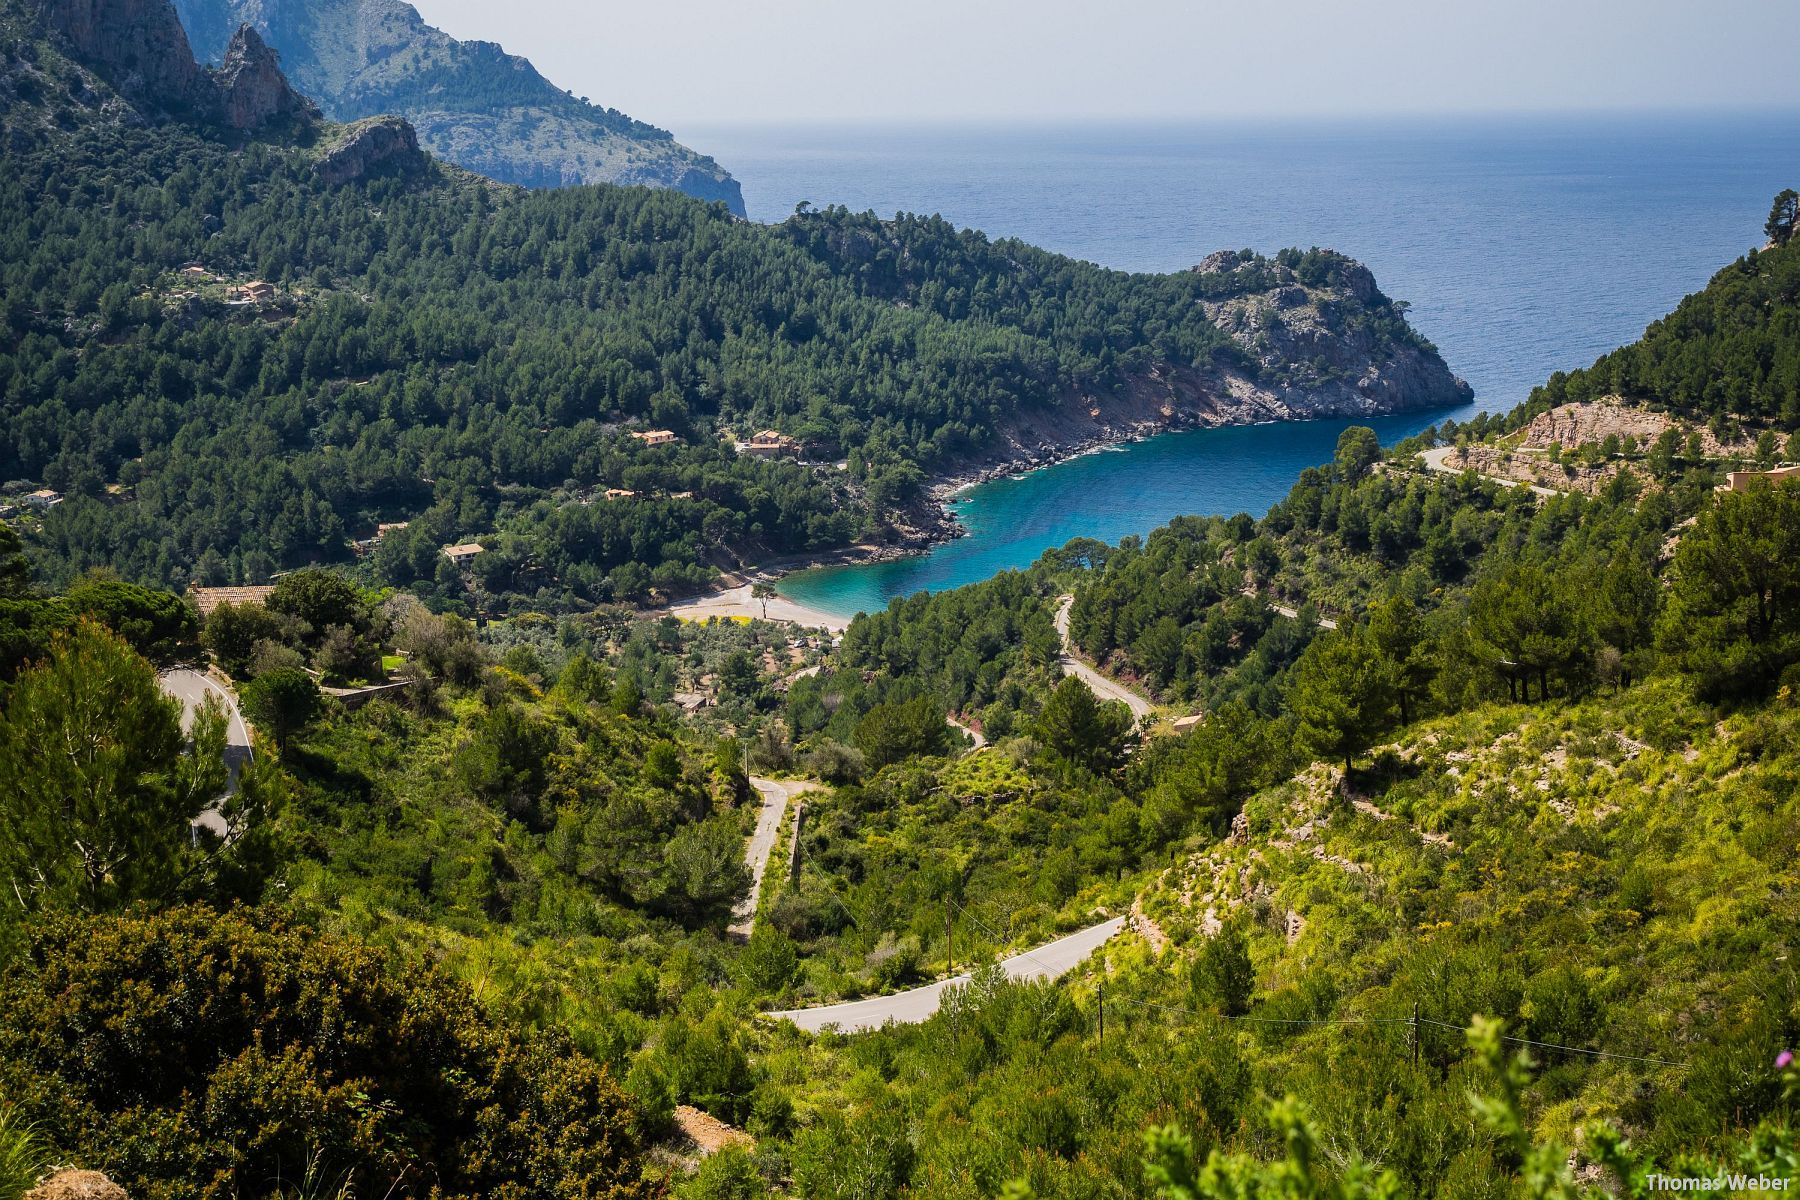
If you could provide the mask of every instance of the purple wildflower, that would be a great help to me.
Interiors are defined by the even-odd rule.
[[[1794,1053],[1789,1050],[1784,1050],[1777,1057],[1775,1061],[1775,1065],[1777,1069],[1785,1069],[1792,1065],[1795,1059]]]

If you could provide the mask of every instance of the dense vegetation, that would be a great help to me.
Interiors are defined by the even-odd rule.
[[[632,1108],[614,1080],[554,1032],[527,1036],[484,1017],[464,988],[431,971],[400,975],[383,954],[263,912],[183,908],[152,916],[138,914],[47,923],[0,980],[7,1017],[0,1025],[0,1089],[56,1129],[61,1147],[107,1168],[145,1200],[236,1197],[247,1194],[427,1194],[446,1197],[636,1197],[656,1194],[637,1174]]]
[[[0,479],[65,493],[31,537],[51,579],[65,582],[93,565],[154,586],[261,581],[285,567],[349,559],[350,541],[404,517],[415,525],[381,540],[369,577],[423,591],[434,604],[489,611],[666,594],[695,587],[736,552],[809,552],[880,534],[919,498],[926,475],[992,443],[1007,423],[1081,395],[1104,399],[1155,369],[1248,365],[1197,302],[1253,286],[1273,268],[1252,256],[1231,271],[1136,277],[924,220],[804,211],[777,228],[751,226],[681,195],[601,187],[530,193],[496,187],[427,161],[394,164],[357,183],[333,188],[313,170],[314,150],[268,143],[229,147],[198,127],[121,125],[100,105],[106,90],[33,31],[15,3],[0,12],[10,48],[5,179],[0,182]],[[1372,289],[1333,302],[1343,321],[1374,333],[1375,352],[1423,348],[1393,304]],[[819,466],[736,455],[724,441],[769,426],[791,433]],[[231,307],[223,282],[190,284],[175,272],[198,261],[220,281],[269,280],[279,295],[262,307]],[[1352,268],[1337,255],[1294,252],[1282,267],[1327,288]],[[488,550],[463,574],[437,554],[441,545],[479,538]],[[628,436],[649,427],[675,431],[678,443],[651,448]]]
[[[1419,468],[1428,437],[1386,453],[1360,428],[1265,517],[1187,519],[1114,548],[1079,542],[973,588],[897,601],[829,646],[764,624],[635,620],[619,606],[470,623],[418,599],[520,609],[676,586],[736,537],[784,547],[848,537],[880,493],[892,498],[1046,389],[1109,387],[1158,358],[1214,354],[1194,307],[1218,281],[1121,277],[910,219],[884,224],[832,210],[756,232],[682,199],[601,190],[522,198],[435,170],[326,190],[294,150],[224,146],[169,128],[97,131],[69,91],[69,141],[16,140],[6,180],[7,460],[59,475],[72,499],[28,522],[45,574],[0,524],[0,1200],[57,1160],[105,1168],[142,1197],[568,1196],[1069,1198],[1647,1196],[1648,1172],[1798,1176],[1794,847],[1800,836],[1800,482],[1718,493],[1704,446],[1672,448],[1593,495],[1543,495]],[[258,603],[198,613],[170,594],[80,567],[173,582],[222,538],[203,574],[234,579],[332,553],[353,523],[423,513],[383,541],[364,571],[295,570]],[[815,1038],[757,1013],[905,986],[974,967],[925,1023]],[[282,278],[289,306],[245,321],[206,300],[167,305],[167,269],[202,247],[228,269]],[[254,760],[227,786],[224,713],[164,698],[156,667],[203,657],[233,678],[256,732]],[[1131,928],[1059,983],[1008,983],[992,960],[1128,912]],[[1062,673],[1054,612],[1068,594],[1074,647],[1167,705],[1143,725]],[[777,423],[847,459],[846,477],[726,453],[719,427]],[[756,897],[745,862],[764,775],[808,779]],[[692,1105],[754,1138],[695,1162]],[[437,564],[436,542],[478,534],[494,543],[467,581]],[[624,435],[639,416],[683,431],[681,447],[643,449]],[[641,491],[643,502],[567,503],[602,483]],[[339,698],[332,686],[392,678],[402,690]],[[1772,293],[1755,329],[1788,319],[1793,297]],[[1295,255],[1284,269],[1330,275],[1332,257]],[[737,904],[755,913],[747,940],[727,932]]]
[[[1127,541],[1077,599],[1071,623],[1077,641],[1100,661],[1117,655],[1123,668],[1173,699],[1214,705],[1238,697],[1269,714],[1280,710],[1279,676],[1294,664],[1317,631],[1316,612],[1379,615],[1395,654],[1416,652],[1418,640],[1465,624],[1473,639],[1466,664],[1439,687],[1472,696],[1549,686],[1550,657],[1575,674],[1600,670],[1611,680],[1642,674],[1651,639],[1644,590],[1666,534],[1708,496],[1712,474],[1698,469],[1663,490],[1640,497],[1628,478],[1595,499],[1571,494],[1547,500],[1473,476],[1438,478],[1407,470],[1405,454],[1376,471],[1352,429],[1331,467],[1307,469],[1289,496],[1264,518],[1175,522],[1143,542]],[[1556,650],[1522,647],[1520,629],[1502,629],[1509,598],[1534,588],[1545,594],[1529,602],[1564,622],[1570,643]],[[1301,622],[1278,619],[1269,603],[1284,601],[1301,612]]]

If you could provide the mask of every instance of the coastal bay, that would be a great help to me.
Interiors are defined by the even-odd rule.
[[[890,599],[920,591],[936,591],[980,581],[1000,571],[1024,567],[1048,550],[1081,536],[1113,543],[1126,536],[1143,535],[1178,515],[1246,512],[1259,517],[1288,492],[1302,469],[1330,459],[1340,432],[1352,424],[1370,425],[1387,444],[1420,432],[1447,414],[1427,412],[1369,419],[1339,419],[1184,430],[1093,451],[1056,465],[979,484],[953,497],[948,508],[968,533],[920,554],[874,562],[816,567],[783,577],[776,586],[784,598],[806,609],[843,617],[884,608]]]

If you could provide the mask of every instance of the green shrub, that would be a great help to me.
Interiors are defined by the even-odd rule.
[[[108,1172],[138,1200],[218,1200],[262,1193],[274,1180],[303,1178],[312,1166],[392,1195],[557,1200],[570,1196],[629,1198],[645,1194],[630,1103],[603,1068],[575,1052],[562,1035],[525,1036],[484,1016],[467,990],[432,970],[401,966],[371,947],[297,926],[266,911],[190,907],[163,913],[49,921],[34,930],[27,953],[0,976],[0,1086],[75,1160]]]
[[[1255,975],[1243,929],[1231,923],[1203,943],[1192,968],[1191,979],[1194,996],[1200,1004],[1213,1007],[1227,1017],[1246,1013],[1255,985]]]

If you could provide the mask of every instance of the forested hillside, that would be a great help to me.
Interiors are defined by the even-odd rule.
[[[525,60],[490,42],[457,40],[426,24],[412,5],[395,0],[333,0],[296,5],[273,5],[232,0],[178,0],[176,7],[202,61],[218,61],[238,27],[248,22],[280,52],[285,73],[334,120],[349,121],[382,114],[403,115],[419,129],[423,144],[442,159],[503,182],[539,187],[599,183],[673,188],[703,200],[724,202],[736,216],[745,215],[739,184],[715,161],[676,142],[671,133],[556,87]]]
[[[1077,542],[1024,571],[860,619],[832,654],[774,626],[531,616],[474,628],[317,571],[286,576],[258,609],[221,605],[203,623],[167,595],[92,581],[57,597],[35,591],[20,554],[0,546],[13,681],[0,700],[0,812],[6,824],[0,1142],[15,1161],[98,1165],[146,1196],[181,1195],[201,1171],[227,1196],[289,1172],[345,1195],[388,1192],[629,1195],[667,1183],[688,1197],[1040,1197],[1427,1196],[1647,1195],[1647,1173],[1795,1175],[1792,1047],[1800,1038],[1791,939],[1796,609],[1794,484],[1713,493],[1716,463],[1690,461],[1646,490],[1554,497],[1422,468],[1417,442],[1386,453],[1357,429],[1266,518],[1188,520],[1116,548]],[[1063,984],[1009,984],[985,969],[925,1023],[850,1037],[806,1035],[755,1013],[905,988],[1122,912],[1130,927]],[[184,740],[144,658],[191,658],[196,640],[233,676],[258,728],[258,760],[224,813],[239,835],[221,843],[185,831],[221,778],[215,717]],[[1051,611],[1072,591],[1078,644],[1206,719],[1185,733],[1131,723],[1060,673]],[[766,876],[747,942],[725,935],[728,908],[746,898],[747,769],[818,782],[775,840],[797,856]],[[260,1041],[92,981],[164,973],[219,1006],[264,1014]],[[391,653],[409,687],[355,710],[322,695],[301,668],[352,680]],[[176,1067],[149,1077],[130,1037],[67,1057],[70,1031],[94,1023],[142,1031]],[[121,752],[49,772],[36,745],[85,729]],[[308,998],[327,975],[356,999],[354,1022],[322,1021]],[[119,805],[65,813],[53,797],[100,780]],[[699,1112],[730,1127],[717,1153],[691,1149]],[[501,1129],[463,1115],[492,1098],[521,1117]],[[104,874],[74,849],[128,847]],[[980,726],[991,744],[972,752],[946,715]]]
[[[14,6],[5,174],[0,479],[64,494],[31,537],[53,579],[99,565],[159,586],[263,580],[277,569],[342,559],[381,522],[419,521],[374,561],[372,579],[429,590],[434,602],[489,610],[665,594],[695,587],[735,554],[794,553],[909,535],[895,523],[939,520],[921,485],[1041,418],[1098,421],[1143,399],[1217,420],[1210,397],[1235,377],[1290,411],[1369,411],[1455,401],[1460,387],[1379,292],[1337,292],[1330,270],[1284,286],[1330,309],[1362,366],[1309,392],[1214,326],[1201,305],[1222,290],[1257,297],[1246,270],[1132,277],[909,218],[890,224],[824,211],[766,230],[675,194],[602,187],[531,193],[497,187],[405,153],[372,161],[348,184],[314,165],[346,134],[307,131],[312,147],[250,141],[179,123],[122,123],[102,81],[73,63]],[[736,454],[725,441],[769,426],[790,433],[809,464]],[[464,578],[435,554],[441,545],[479,539],[488,550]],[[1367,396],[1348,380],[1402,364],[1402,382]],[[232,290],[257,279],[273,289],[246,303]],[[674,443],[650,447],[631,433],[673,431]],[[1260,269],[1298,280],[1299,263]]]
[[[1770,243],[1720,270],[1703,290],[1684,299],[1674,312],[1651,325],[1641,340],[1603,355],[1589,368],[1554,375],[1518,415],[1523,420],[1561,403],[1618,394],[1632,401],[1704,418],[1729,417],[1770,421],[1791,432],[1800,428],[1800,319],[1795,302],[1800,293],[1800,244],[1793,241],[1794,203],[1790,190],[1778,198],[1765,230]]]
[[[1481,1200],[1660,1196],[1656,1175],[1799,1184],[1800,481],[1725,471],[1778,460],[1794,198],[1778,197],[1769,250],[1731,269],[1616,361],[1663,365],[1627,398],[1684,410],[1680,427],[1525,447],[1520,429],[1598,374],[1556,378],[1525,410],[1385,447],[1356,426],[1264,516],[1193,516],[1115,546],[1080,540],[974,587],[898,600],[832,639],[768,621],[685,622],[610,603],[698,585],[733,553],[819,549],[884,530],[927,480],[1061,411],[1168,401],[1219,381],[1374,406],[1342,359],[1283,357],[1310,338],[1416,375],[1437,361],[1359,266],[1327,252],[1216,256],[1184,276],[1124,276],[925,220],[810,211],[765,230],[679,195],[600,187],[528,195],[418,155],[400,123],[220,122],[218,112],[262,111],[221,74],[148,72],[115,37],[99,74],[64,53],[109,37],[73,18],[52,38],[18,0],[0,0],[5,175],[0,175],[0,464],[12,517],[0,521],[0,1200],[65,1165],[103,1172],[137,1200],[621,1199]],[[803,1033],[787,1012],[861,998],[916,1021],[855,1033]],[[1054,982],[1012,982],[1055,938],[1087,930],[1099,947]],[[1089,691],[1081,659],[1148,698],[1143,719]],[[793,456],[739,453],[731,439],[770,426],[800,442]],[[1549,480],[1528,488],[1488,473],[1528,454]],[[178,597],[187,582],[264,581],[268,588]],[[1675,380],[1736,380],[1708,401]]]

